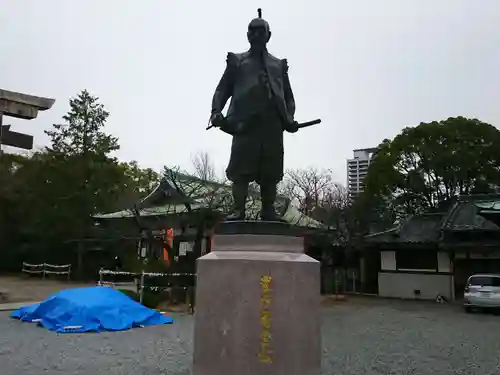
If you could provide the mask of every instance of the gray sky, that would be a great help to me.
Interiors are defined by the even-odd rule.
[[[0,0],[0,88],[56,98],[53,110],[41,113],[34,121],[6,119],[17,130],[34,134],[37,146],[47,144],[43,131],[59,121],[68,108],[68,98],[85,88],[98,97],[111,113],[105,130],[119,137],[121,148],[117,155],[122,160],[137,160],[141,166],[159,169],[164,165],[178,165],[189,169],[192,153],[208,150],[220,171],[224,168],[229,156],[231,137],[217,130],[205,131],[214,90],[224,69],[227,51],[242,52],[247,49],[246,27],[260,5],[273,33],[268,49],[276,56],[289,59],[291,82],[297,103],[296,120],[305,121],[320,117],[324,123],[285,137],[285,167],[305,167],[332,168],[339,182],[345,183],[345,164],[353,149],[378,145],[381,140],[394,137],[404,126],[460,115],[479,118],[495,125],[500,123],[499,89],[500,83],[500,0],[363,0],[353,1],[321,0],[278,0],[262,2],[219,0],[174,1],[158,0]]]

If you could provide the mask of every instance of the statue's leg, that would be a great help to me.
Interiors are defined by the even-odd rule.
[[[262,220],[269,221],[282,221],[282,220],[275,210],[275,204],[277,193],[277,187],[276,183],[261,183],[260,185],[262,206],[260,215]]]
[[[249,182],[243,179],[239,180],[233,181],[232,188],[232,193],[234,204],[232,213],[226,217],[226,221],[230,221],[245,220],[245,211],[246,201],[248,193]]]

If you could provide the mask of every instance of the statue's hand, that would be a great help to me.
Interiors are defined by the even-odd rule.
[[[298,122],[296,121],[294,121],[286,125],[286,127],[285,130],[290,133],[295,133],[297,132],[299,128],[298,127]]]
[[[213,126],[216,127],[221,128],[224,124],[225,119],[222,113],[217,112],[213,114],[212,115],[210,120]]]

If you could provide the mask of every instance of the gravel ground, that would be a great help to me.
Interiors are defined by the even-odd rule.
[[[63,279],[59,278],[48,279],[42,280],[38,277],[0,276],[0,291],[7,293],[8,300],[6,302],[42,301],[50,295],[63,289],[66,289],[82,287],[87,287],[91,285],[95,285],[95,283],[83,283],[69,282]]]
[[[481,314],[466,315],[459,307],[433,304],[372,299],[359,299],[341,303],[323,309],[323,370],[321,375],[410,374],[415,375],[426,374],[500,374],[500,316]],[[121,374],[146,375],[153,374],[188,375],[191,365],[192,341],[192,317],[188,315],[175,315],[175,325],[135,329],[127,332],[77,335],[58,335],[32,325],[9,319],[7,313],[0,313],[0,374],[5,375],[61,374],[108,375]]]

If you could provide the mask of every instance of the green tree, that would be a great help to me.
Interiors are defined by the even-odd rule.
[[[0,258],[0,269],[13,271],[20,269],[20,262],[75,262],[77,243],[67,241],[76,240],[93,235],[94,222],[91,216],[99,212],[110,212],[131,204],[125,198],[131,190],[135,202],[150,192],[158,179],[158,174],[150,169],[140,169],[136,162],[120,163],[108,154],[119,148],[117,138],[105,133],[103,128],[109,114],[97,99],[84,90],[76,98],[70,100],[70,109],[63,118],[65,122],[46,132],[52,142],[45,150],[26,156],[3,154],[0,169],[1,180],[5,182],[0,185]]]
[[[48,149],[49,157],[53,167],[58,166],[56,178],[61,178],[67,182],[61,186],[65,186],[56,199],[65,203],[64,207],[71,210],[74,214],[73,222],[79,221],[80,225],[74,226],[85,232],[84,228],[91,223],[91,215],[96,212],[112,208],[113,204],[122,193],[125,176],[116,159],[108,156],[113,151],[119,149],[118,141],[116,137],[105,133],[103,129],[109,114],[95,96],[90,95],[87,90],[83,90],[77,97],[69,100],[70,109],[67,114],[63,116],[64,124],[54,124],[53,129],[46,132],[51,141],[51,145]]]
[[[53,130],[45,131],[51,141],[51,150],[68,155],[93,153],[100,155],[107,155],[111,152],[119,149],[118,139],[103,132],[103,128],[109,115],[102,104],[98,102],[98,97],[92,96],[87,90],[83,90],[76,98],[69,99],[70,111],[62,117],[66,124],[53,124]]]
[[[21,236],[34,246],[39,254],[43,254],[43,261],[66,256],[68,247],[75,248],[76,244],[68,244],[68,240],[75,240],[88,237],[93,225],[92,215],[97,212],[109,211],[114,209],[123,192],[126,176],[115,158],[108,157],[109,153],[119,148],[116,138],[103,132],[105,122],[109,114],[96,98],[91,95],[84,89],[77,97],[69,100],[70,108],[67,114],[63,117],[65,124],[55,124],[52,130],[46,131],[52,143],[44,152],[37,153],[31,158],[31,162],[19,175],[24,184],[17,199],[19,203],[18,217],[24,217]]]
[[[18,192],[23,189],[24,184],[20,176],[23,170],[30,162],[30,158],[20,155],[3,153],[0,157],[0,248],[0,264],[2,268],[10,270],[19,270],[16,254],[12,250],[18,243],[20,230],[23,224],[22,218],[18,213],[20,202]]]
[[[384,140],[373,157],[366,180],[366,193],[389,207],[396,216],[403,216],[428,210],[439,210],[459,194],[484,193],[492,191],[500,182],[500,150],[498,146],[500,139],[500,131],[491,125],[475,119],[456,117],[441,121],[435,121],[406,128],[392,140]]]
[[[160,174],[152,169],[150,168],[140,168],[136,161],[129,162],[123,162],[119,164],[123,174],[124,179],[122,187],[122,196],[117,205],[116,209],[120,209],[129,208],[140,201],[143,198],[152,192],[156,187],[160,181]]]
[[[131,183],[131,187],[133,187],[141,197],[142,197],[152,192],[159,182],[160,180],[160,174],[152,169],[150,168],[140,168],[136,161],[132,161],[125,163],[120,163],[120,165],[124,170],[125,176],[129,179]]]

